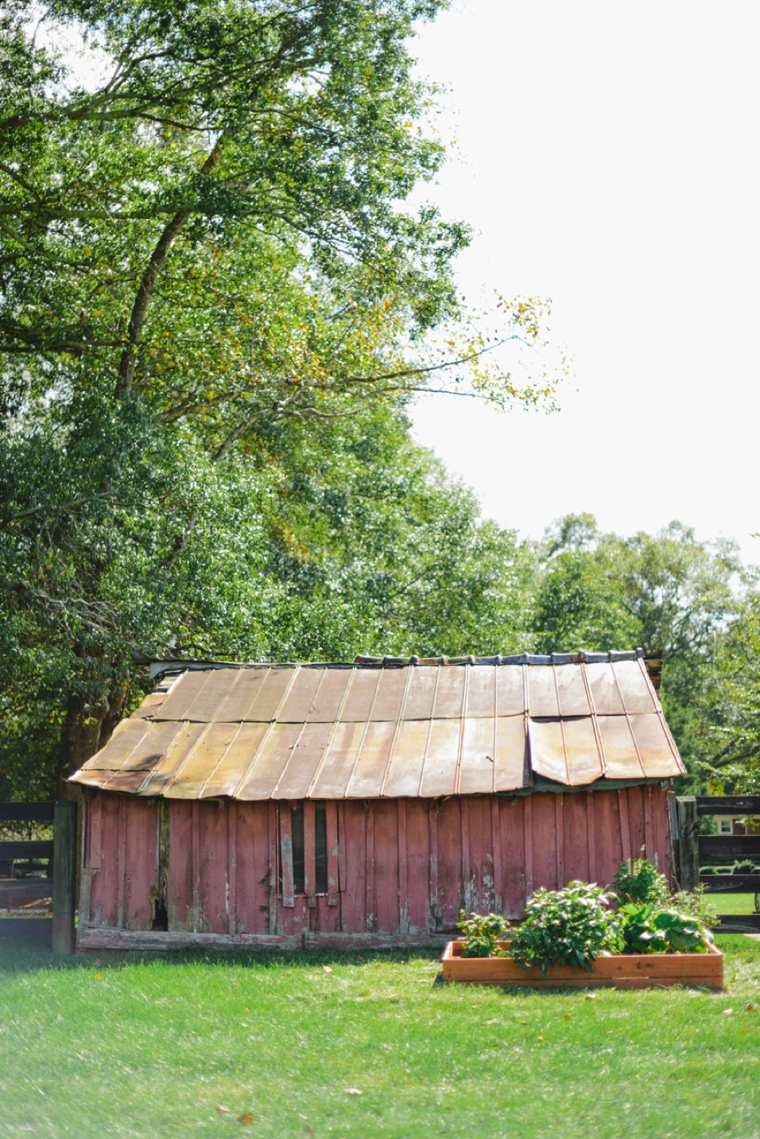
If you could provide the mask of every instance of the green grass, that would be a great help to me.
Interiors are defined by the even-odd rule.
[[[736,894],[712,894],[708,895],[710,903],[720,914],[750,914],[755,912],[754,894],[748,893],[738,893]]]
[[[581,991],[542,993],[440,984],[438,961],[425,953],[293,957],[76,960],[53,965],[44,954],[5,942],[0,951],[0,1136],[5,1137],[225,1137],[230,1136],[413,1139],[430,1136],[530,1139],[754,1139],[760,1135],[760,942],[739,935],[722,937],[729,987],[723,994],[679,988],[638,992],[598,991],[592,1001]]]

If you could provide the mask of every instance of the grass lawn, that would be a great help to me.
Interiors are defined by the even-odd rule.
[[[429,953],[282,957],[75,960],[53,965],[42,952],[0,940],[0,1137],[65,1137],[305,1137],[408,1139],[435,1136],[523,1139],[753,1139],[760,1136],[760,941],[730,934],[717,939],[726,954],[726,993],[681,989],[623,992],[604,990],[587,1000],[583,991],[544,993],[438,984],[439,963]]]
[[[754,894],[748,893],[738,893],[736,894],[712,894],[708,895],[710,903],[720,914],[750,914],[755,912]]]

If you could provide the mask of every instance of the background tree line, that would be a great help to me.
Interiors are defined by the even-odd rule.
[[[755,777],[756,676],[760,634],[754,584],[728,545],[699,544],[684,526],[628,539],[600,533],[587,515],[565,519],[538,544],[481,519],[475,497],[411,439],[405,408],[419,390],[446,390],[508,406],[551,402],[553,378],[544,369],[518,387],[491,350],[513,336],[538,346],[543,336],[542,303],[529,299],[500,306],[492,325],[474,327],[453,284],[452,260],[469,239],[466,226],[405,202],[438,171],[445,151],[428,126],[436,94],[416,76],[409,44],[418,21],[434,17],[443,0],[56,0],[43,9],[7,0],[0,22],[0,797],[51,795],[59,780],[102,745],[148,684],[142,661],[149,657],[345,660],[360,652],[426,655],[642,647],[666,660],[664,698],[677,739],[697,775],[743,788]]]

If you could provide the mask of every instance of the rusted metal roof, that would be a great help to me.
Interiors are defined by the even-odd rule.
[[[119,724],[109,743],[72,777],[73,782],[108,790],[171,798],[196,799],[226,796],[242,800],[431,797],[519,791],[533,784],[535,775],[565,786],[584,786],[599,781],[670,779],[685,771],[642,658],[632,653],[585,656],[411,660],[360,658],[352,665],[263,665],[191,667],[164,679],[133,716]]]

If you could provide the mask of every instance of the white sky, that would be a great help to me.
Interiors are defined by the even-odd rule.
[[[487,288],[553,298],[552,332],[574,356],[574,378],[560,394],[562,409],[556,416],[519,410],[505,416],[463,398],[426,396],[414,412],[416,436],[479,493],[486,514],[533,537],[565,512],[592,511],[603,527],[622,533],[653,531],[675,518],[695,527],[700,539],[724,534],[739,540],[748,559],[760,561],[758,480],[760,390],[757,336],[760,293],[758,113],[760,82],[757,54],[760,7],[749,0],[707,4],[698,0],[639,0],[635,5],[598,0],[467,0],[426,28],[416,45],[423,73],[452,87],[443,116],[443,137],[457,137],[460,159],[453,158],[432,193],[446,215],[465,217],[479,233],[459,265],[460,282],[469,295]]]

